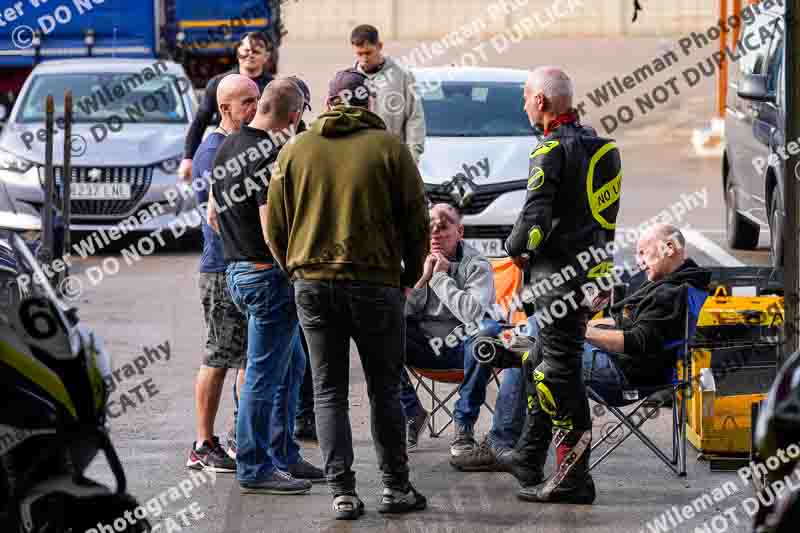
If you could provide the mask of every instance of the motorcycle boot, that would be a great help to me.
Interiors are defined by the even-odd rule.
[[[524,501],[546,503],[564,503],[589,505],[594,502],[596,495],[594,482],[588,471],[591,447],[591,430],[581,431],[568,431],[557,448],[557,468],[553,475],[545,482],[533,487],[524,487],[518,491],[518,498]]]
[[[543,470],[552,438],[552,426],[549,415],[540,411],[536,413],[530,413],[527,420],[521,437],[514,449],[504,450],[498,454],[496,459],[499,469],[513,475],[522,487],[533,487],[543,482],[544,476]],[[529,395],[529,406],[532,399]]]
[[[543,470],[552,438],[552,421],[550,416],[542,409],[535,391],[534,376],[535,369],[541,361],[541,345],[537,342],[530,352],[526,352],[523,359],[523,374],[528,394],[528,413],[522,435],[513,449],[503,451],[497,455],[496,459],[499,469],[512,474],[524,488],[540,484],[544,478]]]

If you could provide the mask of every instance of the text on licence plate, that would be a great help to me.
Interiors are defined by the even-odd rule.
[[[480,252],[485,256],[490,257],[498,257],[505,256],[506,254],[503,248],[501,239],[464,239],[465,242]]]
[[[131,185],[127,183],[88,183],[76,182],[70,184],[70,191],[71,199],[78,200],[127,200],[131,198]]]

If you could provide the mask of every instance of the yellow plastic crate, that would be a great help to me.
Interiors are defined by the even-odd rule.
[[[721,395],[718,390],[703,390],[709,383],[701,378],[704,369],[710,369],[712,365],[712,351],[717,347],[714,341],[709,345],[691,350],[691,394],[687,402],[687,437],[694,447],[703,454],[724,456],[749,454],[751,445],[751,405],[766,397],[768,386],[764,386],[763,390],[731,395]],[[707,332],[715,328],[718,337],[725,337],[725,329],[731,326],[757,327],[776,328],[783,325],[783,298],[779,296],[762,296],[758,297],[728,296],[722,287],[715,294],[707,299],[701,311],[698,321],[698,328],[702,328]],[[744,366],[736,372],[748,373],[748,367]],[[724,347],[724,342],[720,341],[720,347]],[[680,361],[678,370],[682,371]]]
[[[729,396],[717,396],[715,391],[702,391],[700,376],[702,369],[710,367],[711,351],[704,349],[694,349],[692,353],[692,394],[687,400],[687,438],[698,451],[711,455],[738,455],[749,454],[751,443],[751,405],[765,398],[767,392]]]

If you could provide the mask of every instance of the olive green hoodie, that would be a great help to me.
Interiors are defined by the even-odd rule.
[[[363,281],[393,286],[411,287],[421,277],[424,260],[429,250],[429,217],[422,179],[407,146],[396,136],[386,131],[384,122],[374,113],[360,107],[338,106],[319,116],[307,131],[297,136],[281,150],[269,186],[267,208],[267,240],[276,260],[292,279],[330,280],[335,279]]]

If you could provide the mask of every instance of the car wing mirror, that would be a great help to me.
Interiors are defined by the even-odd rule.
[[[737,93],[739,97],[744,99],[761,102],[775,102],[775,93],[768,90],[767,76],[754,74],[744,75],[737,88]]]

